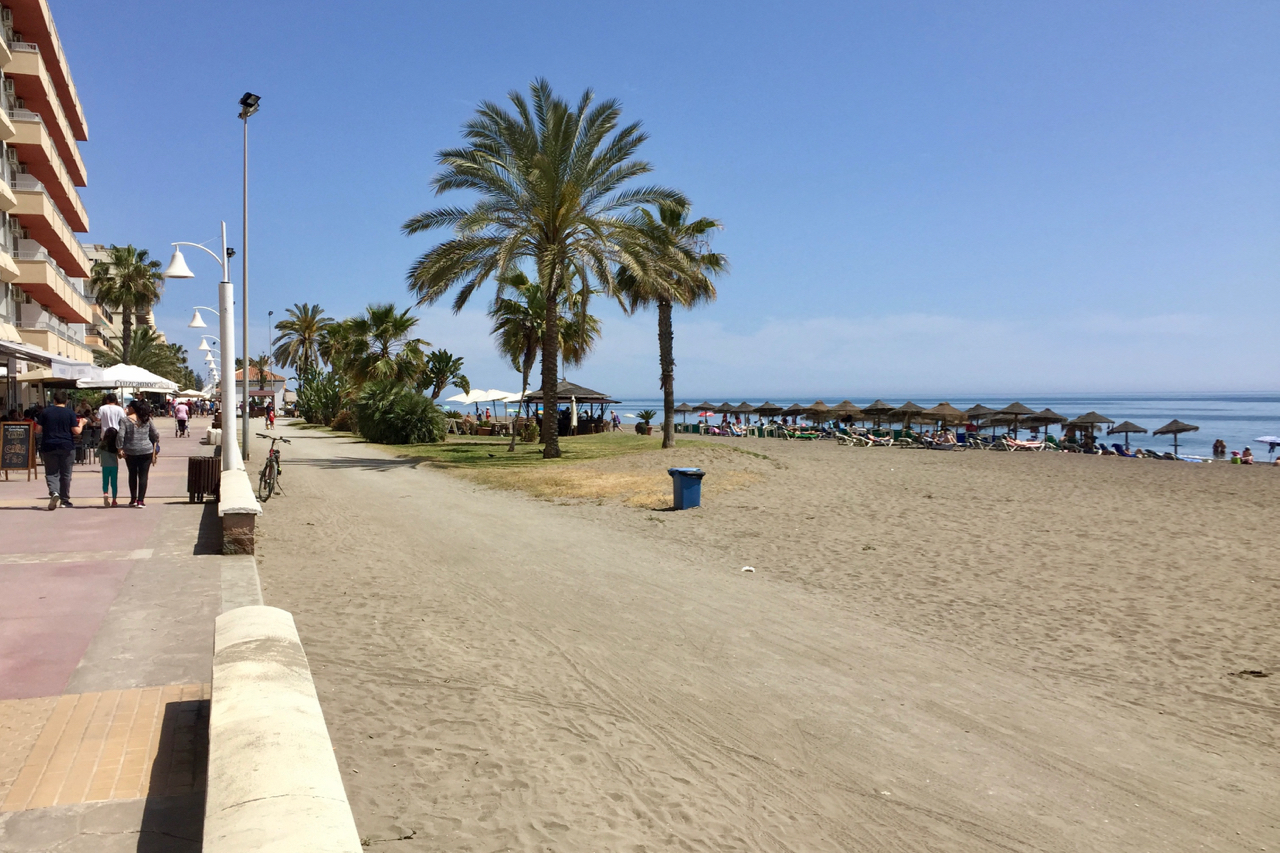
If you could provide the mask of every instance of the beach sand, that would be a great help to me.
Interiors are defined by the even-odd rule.
[[[259,562],[266,602],[295,612],[362,836],[396,850],[1279,850],[1280,661],[1274,605],[1280,586],[1280,539],[1270,513],[1280,497],[1280,471],[1056,454],[941,453],[760,440],[732,442],[767,458],[696,446],[593,463],[602,473],[652,470],[652,490],[667,482],[666,465],[699,464],[708,471],[706,506],[683,514],[627,506],[628,497],[550,502],[453,476],[329,434],[295,432],[285,460],[287,497],[272,499],[262,520]]]

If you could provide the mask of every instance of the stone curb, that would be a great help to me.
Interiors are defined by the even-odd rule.
[[[310,853],[357,853],[361,846],[305,655],[290,613],[281,609],[259,605],[242,607],[223,613],[216,621],[209,741],[208,779],[203,848],[206,853],[278,853],[306,850]]]

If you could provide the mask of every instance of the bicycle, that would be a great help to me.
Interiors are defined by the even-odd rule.
[[[283,495],[284,493],[279,484],[281,461],[280,452],[276,447],[276,442],[291,443],[288,439],[278,436],[270,436],[257,432],[258,437],[271,440],[271,446],[260,474],[258,489],[258,497],[264,503],[269,500],[273,493],[278,490]]]

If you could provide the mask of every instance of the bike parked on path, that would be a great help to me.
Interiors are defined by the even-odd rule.
[[[276,446],[276,442],[291,443],[287,438],[257,433],[258,437],[271,440],[271,446],[260,475],[258,489],[258,498],[265,503],[272,495],[277,490],[284,494],[279,483],[281,464],[280,450]]]

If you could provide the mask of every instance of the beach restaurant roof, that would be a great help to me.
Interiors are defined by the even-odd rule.
[[[560,381],[557,386],[556,392],[557,396],[556,403],[569,403],[576,399],[577,403],[604,404],[615,404],[619,402],[605,394],[567,381]],[[526,394],[525,401],[538,403],[542,402],[542,393],[540,388]]]

